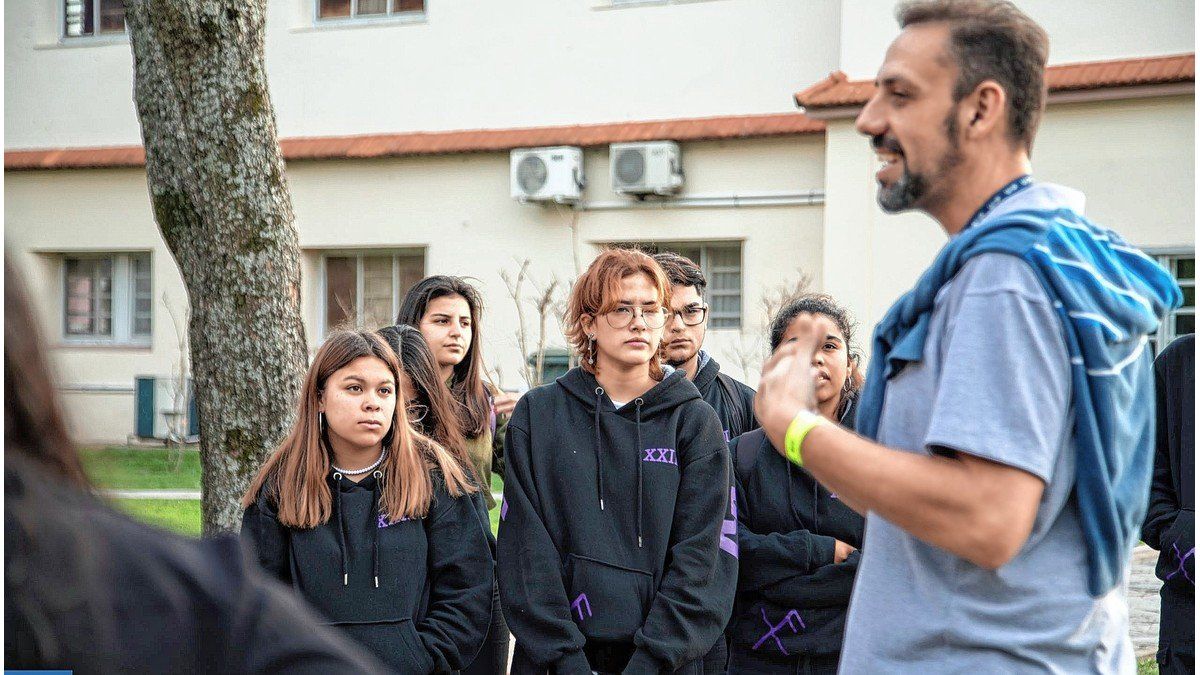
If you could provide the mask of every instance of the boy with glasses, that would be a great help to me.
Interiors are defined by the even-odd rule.
[[[703,296],[707,283],[702,271],[692,260],[674,253],[664,252],[654,256],[672,284],[671,305],[663,340],[664,360],[670,365],[683,371],[699,390],[704,401],[715,409],[721,422],[726,442],[759,426],[753,411],[754,390],[726,374],[720,372],[720,365],[702,348],[708,324],[708,307]]]

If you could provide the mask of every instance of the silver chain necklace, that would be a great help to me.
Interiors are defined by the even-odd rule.
[[[387,453],[386,449],[383,449],[379,458],[372,464],[364,468],[355,470],[348,470],[342,469],[331,463],[331,466],[335,472],[351,476],[365,474],[375,469],[383,462],[386,457]]]

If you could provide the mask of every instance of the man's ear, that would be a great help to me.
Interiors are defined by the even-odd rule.
[[[962,130],[968,139],[985,138],[998,131],[1005,132],[1007,125],[1007,110],[1008,104],[1006,92],[998,82],[988,79],[980,83],[963,101],[967,104],[963,112],[966,119]]]

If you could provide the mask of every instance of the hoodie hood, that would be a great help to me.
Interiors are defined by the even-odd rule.
[[[699,391],[704,392],[713,382],[720,371],[719,363],[712,358],[707,352],[700,350],[698,357],[697,372],[692,381]]]
[[[700,394],[695,385],[687,379],[682,370],[674,369],[668,371],[664,368],[665,378],[638,398],[642,401],[641,414],[643,418],[651,417],[663,411],[672,409],[690,400],[700,398]],[[612,412],[627,418],[633,419],[634,406],[627,405],[617,410],[605,391],[598,395],[596,389],[602,389],[594,375],[581,368],[576,368],[557,378],[556,384],[582,403],[591,412],[595,412],[599,397],[601,411]]]

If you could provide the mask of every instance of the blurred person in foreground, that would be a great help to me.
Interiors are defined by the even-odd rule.
[[[756,399],[757,415],[772,444],[868,519],[848,616],[840,672],[932,673],[949,672],[1131,672],[1135,669],[1125,592],[1130,556],[1147,506],[1154,429],[1151,360],[1146,338],[1182,299],[1176,283],[1152,259],[1084,216],[1084,197],[1076,190],[1032,180],[1030,155],[1044,102],[1049,39],[1043,29],[1011,3],[994,0],[927,0],[902,4],[897,12],[902,31],[889,48],[857,125],[880,157],[878,202],[886,212],[921,210],[934,218],[950,238],[912,290],[898,300],[875,328],[869,370],[856,413],[856,436],[819,416],[811,371],[812,356],[830,331],[828,318],[801,316],[797,342],[783,347],[767,362]]]
[[[374,659],[318,623],[307,609],[285,589],[263,578],[232,536],[195,541],[141,524],[109,507],[92,494],[82,463],[68,434],[47,365],[40,334],[17,274],[5,259],[5,512],[4,587],[5,669],[65,669],[80,673],[270,673],[387,672]]]

